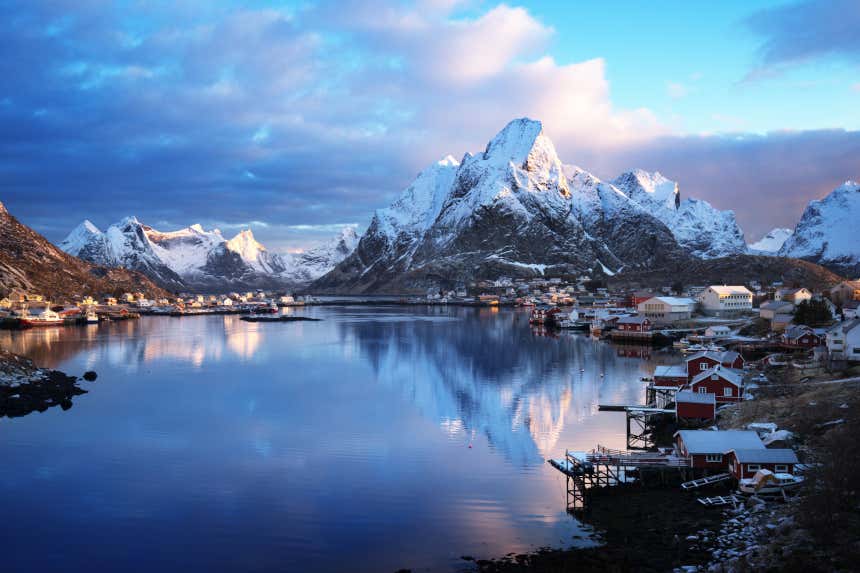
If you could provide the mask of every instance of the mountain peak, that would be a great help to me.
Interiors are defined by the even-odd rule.
[[[754,253],[759,254],[776,254],[789,237],[793,234],[793,230],[788,228],[774,228],[758,241],[749,245],[749,250]]]
[[[200,233],[204,233],[205,231],[201,224],[197,223],[190,226],[189,229],[196,232]]]
[[[637,168],[618,176],[612,183],[636,201],[657,204],[675,210],[679,208],[681,202],[679,188],[677,183],[668,179],[658,171],[652,172]]]
[[[519,118],[511,121],[490,141],[483,155],[483,159],[505,164],[511,161],[517,165],[524,165],[543,132],[541,122],[525,118]]]

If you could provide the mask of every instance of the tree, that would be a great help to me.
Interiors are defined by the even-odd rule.
[[[826,302],[822,299],[812,299],[803,301],[797,305],[794,311],[794,323],[811,326],[825,324],[832,321],[832,315]]]

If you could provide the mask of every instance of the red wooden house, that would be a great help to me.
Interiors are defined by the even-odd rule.
[[[782,341],[785,345],[800,348],[814,348],[824,343],[824,337],[818,336],[810,327],[798,325],[787,329],[781,336]]]
[[[693,378],[703,372],[719,365],[728,368],[742,369],[744,365],[744,360],[739,353],[732,351],[715,352],[713,351],[706,351],[694,354],[686,359],[688,381],[692,381]]]
[[[690,458],[692,467],[720,471],[725,471],[728,467],[728,458],[725,453],[731,450],[741,450],[766,449],[755,431],[743,431],[679,430],[674,435],[678,455]]]
[[[716,402],[714,394],[705,393],[705,394],[688,391],[678,391],[675,395],[675,399],[676,415],[679,420],[711,420],[715,418],[716,410]]]
[[[616,329],[620,331],[631,332],[649,332],[651,329],[651,322],[647,317],[639,315],[634,316],[627,316],[619,318],[616,324]]]
[[[711,369],[700,373],[692,379],[689,385],[690,390],[697,393],[708,394],[714,394],[718,403],[742,401],[743,395],[743,374],[736,370],[718,365]]]
[[[766,469],[776,473],[782,473],[793,474],[795,466],[800,462],[792,449],[732,449],[726,453],[729,471],[738,479],[752,478],[758,470]]]
[[[655,386],[683,386],[687,384],[688,380],[685,366],[681,365],[676,365],[672,366],[656,366],[654,373],[653,378]]]

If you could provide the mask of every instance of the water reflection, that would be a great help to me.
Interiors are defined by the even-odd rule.
[[[600,443],[617,448],[625,443],[623,416],[596,412],[598,403],[640,402],[644,388],[637,378],[652,371],[655,362],[677,358],[634,348],[620,348],[579,335],[535,336],[523,312],[471,308],[321,307],[290,309],[324,321],[274,324],[246,323],[233,316],[183,318],[161,317],[87,327],[0,333],[1,347],[30,356],[41,364],[75,373],[94,368],[100,377],[64,416],[32,415],[4,424],[0,450],[0,497],[10,518],[0,532],[10,547],[23,548],[5,557],[21,569],[45,537],[65,541],[46,558],[45,569],[86,570],[88,539],[102,538],[106,561],[116,570],[179,570],[193,567],[223,570],[340,570],[346,560],[359,571],[448,568],[461,555],[494,556],[544,545],[564,545],[583,530],[564,511],[564,485],[542,459]],[[159,539],[159,552],[151,552],[150,539]]]

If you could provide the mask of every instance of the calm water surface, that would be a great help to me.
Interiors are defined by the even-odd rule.
[[[625,446],[623,414],[597,412],[597,403],[640,403],[643,396],[642,374],[651,374],[655,364],[678,361],[671,355],[597,342],[582,335],[538,336],[529,329],[526,312],[501,309],[354,306],[309,308],[296,311],[324,321],[253,325],[230,315],[187,318],[153,317],[108,325],[0,333],[0,346],[76,375],[93,368],[100,376],[67,412],[58,408],[12,420],[0,419],[0,532],[4,570],[249,571],[371,571],[463,569],[459,556],[496,557],[541,546],[587,544],[590,529],[565,514],[564,480],[544,462],[569,450]]]

